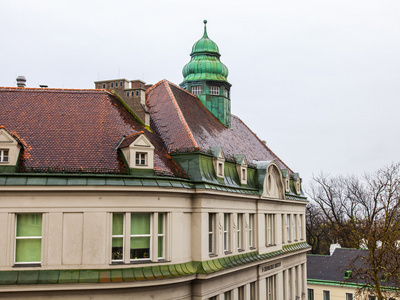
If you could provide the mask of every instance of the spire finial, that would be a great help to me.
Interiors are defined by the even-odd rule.
[[[206,26],[207,22],[207,20],[205,20],[203,21],[204,25],[204,33],[203,37],[208,37],[207,34]]]

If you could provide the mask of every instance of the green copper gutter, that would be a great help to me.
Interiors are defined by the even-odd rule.
[[[151,280],[180,277],[199,274],[209,274],[258,261],[274,258],[289,253],[309,249],[309,245],[305,242],[287,245],[280,250],[260,255],[257,251],[219,258],[201,262],[195,261],[179,264],[162,264],[151,266],[145,266],[126,268],[94,269],[68,270],[28,270],[0,271],[0,285],[15,285],[38,284],[59,284],[100,283],[123,282],[145,281]]]

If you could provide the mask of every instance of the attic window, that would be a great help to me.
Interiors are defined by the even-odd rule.
[[[192,89],[192,94],[197,95],[202,94],[202,86],[193,86]]]
[[[0,149],[0,163],[8,163],[9,161],[9,150],[7,149]]]
[[[210,86],[210,94],[213,95],[220,95],[220,87],[216,86]]]
[[[218,165],[218,176],[222,177],[224,176],[223,167],[224,169],[224,164],[221,162],[219,162]]]
[[[346,279],[350,278],[352,271],[350,270],[348,270],[344,272],[344,278]]]
[[[136,152],[136,158],[135,160],[136,166],[146,166],[147,164],[147,153],[140,152]]]

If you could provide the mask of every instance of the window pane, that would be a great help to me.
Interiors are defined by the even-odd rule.
[[[42,234],[42,215],[40,214],[19,214],[21,215],[17,215],[17,227],[16,236],[19,237],[37,236],[41,236]]]
[[[15,262],[40,262],[41,260],[41,239],[17,239],[16,242],[16,249]]]
[[[144,234],[150,234],[150,214],[148,213],[136,213],[131,215],[131,235]]]
[[[113,220],[112,235],[123,235],[123,214],[122,214],[117,213],[113,214]]]
[[[159,258],[163,258],[164,256],[164,238],[163,236],[159,236],[158,239],[158,256]]]
[[[122,260],[123,258],[123,238],[112,238],[112,260]]]
[[[131,240],[131,259],[149,258],[150,246],[150,237],[132,237]]]

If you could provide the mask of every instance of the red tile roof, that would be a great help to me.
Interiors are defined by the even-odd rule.
[[[81,90],[14,88],[0,88],[0,124],[20,140],[24,147],[21,159],[21,167],[26,168],[39,168],[70,169],[88,171],[95,169],[108,170],[114,170],[118,172],[124,172],[125,166],[116,148],[124,135],[128,136],[143,131],[155,147],[155,169],[159,172],[173,176],[186,177],[185,173],[169,156],[157,134],[149,132],[128,112],[114,95],[104,90]]]
[[[226,156],[232,156],[238,154],[244,154],[248,162],[257,161],[267,161],[276,160],[282,169],[290,169],[287,165],[266,146],[238,117],[232,115],[231,124],[231,129],[227,128],[207,110],[198,98],[194,95],[166,80],[162,80],[147,91],[147,98],[146,102],[150,109],[151,116],[155,126],[163,139],[167,149],[171,151],[178,149],[190,148],[197,147],[205,149],[212,147],[222,147],[223,151]]]

